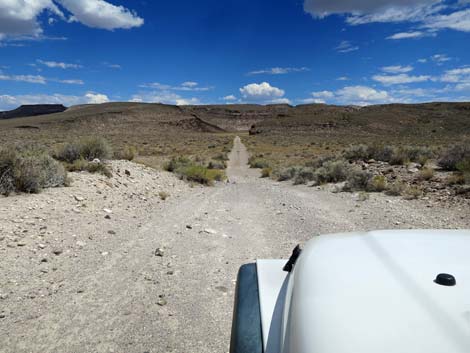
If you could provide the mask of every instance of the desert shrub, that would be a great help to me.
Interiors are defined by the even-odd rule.
[[[66,169],[70,172],[78,172],[85,171],[93,174],[98,173],[104,175],[109,178],[113,177],[110,168],[106,164],[102,163],[97,163],[88,161],[82,158],[82,159],[77,160],[72,163],[66,163],[65,165]]]
[[[345,180],[347,181],[343,189],[345,191],[353,191],[368,190],[369,184],[372,177],[371,173],[370,173],[359,168],[353,168],[349,170]]]
[[[449,176],[446,180],[446,184],[450,186],[455,185],[462,185],[466,183],[465,176],[460,173],[453,173],[453,174]]]
[[[369,147],[369,155],[371,159],[374,159],[379,161],[388,162],[390,161],[394,153],[395,149],[394,147],[387,145],[373,145]]]
[[[402,194],[406,187],[406,185],[401,182],[395,182],[393,183],[388,185],[385,193],[388,195],[393,196],[399,196]]]
[[[207,167],[209,169],[215,169],[222,170],[226,169],[227,166],[225,162],[223,161],[210,161]]]
[[[227,161],[229,160],[228,155],[227,153],[220,153],[213,157],[214,160],[221,161]]]
[[[112,150],[108,142],[104,138],[98,137],[87,137],[75,142],[68,143],[58,150],[53,156],[58,160],[63,161],[69,163],[73,163],[79,159],[83,159],[88,161],[92,161],[95,159],[107,159],[111,158],[112,154]]]
[[[313,158],[315,159],[306,162],[305,165],[307,167],[314,168],[312,169],[317,169],[321,167],[327,162],[334,160],[335,160],[335,157],[329,156],[320,156],[322,157]]]
[[[159,195],[160,199],[164,201],[170,196],[170,194],[164,191],[160,191],[158,195]]]
[[[367,160],[370,159],[369,151],[369,147],[366,145],[360,144],[362,145],[352,145],[345,150],[343,154],[344,158],[351,161],[363,160]]]
[[[465,183],[470,184],[470,158],[462,161],[457,164],[457,170],[462,173]]]
[[[181,178],[187,181],[194,182],[210,186],[214,184],[214,181],[222,181],[225,177],[224,171],[216,170],[211,170],[203,166],[197,165],[189,165],[189,166],[179,169],[176,172]]]
[[[77,143],[68,143],[61,148],[54,154],[54,158],[68,163],[72,163],[77,160],[81,159],[81,146]]]
[[[38,193],[45,188],[62,186],[67,184],[67,175],[63,166],[52,158],[44,149],[31,145],[26,145],[22,146],[12,146],[0,149],[0,193],[4,195],[8,195],[12,192]]]
[[[316,179],[315,171],[313,168],[305,167],[298,170],[294,178],[294,183],[295,185],[306,184],[309,182],[317,180]]]
[[[123,150],[116,152],[115,151],[114,157],[119,160],[125,160],[130,161],[134,160],[137,156],[137,149],[133,146],[125,146]]]
[[[261,177],[263,178],[267,178],[271,177],[272,173],[272,168],[268,168],[270,167],[266,168],[263,168],[261,173]]]
[[[84,138],[79,142],[81,147],[81,156],[86,160],[91,161],[95,159],[109,159],[112,155],[112,151],[110,146],[107,141],[103,138],[99,137],[88,137]]]
[[[174,157],[163,165],[163,169],[169,172],[174,172],[179,169],[182,168],[189,166],[192,162],[189,158],[181,156],[177,157]]]
[[[361,144],[362,145],[353,145],[348,148],[343,154],[344,158],[351,161],[356,161],[361,160],[366,161],[370,159],[381,161],[389,162],[391,159],[394,152],[394,148],[390,146],[386,145],[375,144],[370,146],[365,145]]]
[[[470,144],[457,144],[459,145],[454,145],[445,150],[440,156],[439,161],[438,159],[438,164],[441,168],[445,170],[454,171],[458,170],[458,164],[466,160],[470,160]]]
[[[434,176],[434,170],[431,168],[424,168],[420,171],[419,175],[419,179],[428,181],[432,179]]]
[[[403,197],[407,200],[417,199],[422,196],[422,190],[416,187],[406,187],[402,193]]]
[[[346,180],[351,169],[352,168],[350,164],[343,160],[332,160],[324,163],[322,167],[318,168],[315,172],[315,180],[318,184],[331,183],[336,183],[341,182]]]
[[[250,168],[256,168],[261,169],[270,167],[270,163],[266,160],[262,158],[254,157],[250,157],[249,162]]]
[[[406,146],[404,147],[400,147],[395,150],[390,161],[390,164],[395,165],[403,165],[410,162],[414,162],[423,165],[434,155],[432,150],[426,147],[414,146]]]
[[[303,167],[295,166],[290,166],[292,167],[285,168],[278,172],[277,175],[277,180],[280,181],[285,181],[293,179],[296,176],[297,172]]]
[[[381,175],[377,175],[370,179],[370,180],[367,186],[367,191],[376,192],[381,192],[386,190],[387,186],[387,181],[386,177]]]
[[[421,146],[408,146],[403,148],[403,153],[405,154],[407,161],[418,163],[422,165],[423,165],[430,159],[434,157],[434,153],[430,148]]]

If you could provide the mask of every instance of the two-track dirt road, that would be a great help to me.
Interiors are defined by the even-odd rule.
[[[294,246],[320,233],[395,228],[469,228],[468,215],[426,204],[422,201],[409,201],[378,194],[363,202],[357,201],[353,194],[345,193],[334,194],[327,190],[303,186],[298,187],[259,178],[258,172],[247,167],[248,152],[237,137],[230,157],[228,172],[229,181],[212,188],[189,188],[181,198],[171,198],[162,206],[122,207],[128,211],[126,216],[112,218],[117,235],[102,240],[94,247],[86,246],[74,256],[58,255],[64,258],[54,273],[45,273],[41,280],[32,280],[38,274],[38,268],[21,268],[20,253],[6,246],[1,253],[0,284],[9,283],[8,288],[0,288],[6,298],[0,300],[0,310],[4,317],[0,319],[0,352],[58,352],[62,353],[107,352],[137,353],[154,352],[204,353],[227,352],[229,345],[234,285],[239,265],[261,258],[287,257]],[[30,292],[39,293],[42,287],[55,288],[46,295],[27,296]],[[10,285],[18,273],[24,274],[16,286]],[[154,255],[157,248],[163,249],[163,256]],[[30,273],[31,283],[23,276]],[[107,253],[97,252],[97,245]]]

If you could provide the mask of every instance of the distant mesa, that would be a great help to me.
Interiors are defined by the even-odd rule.
[[[61,104],[42,104],[38,105],[23,105],[16,109],[9,111],[0,112],[0,119],[9,119],[27,117],[58,113],[64,112],[67,108]]]

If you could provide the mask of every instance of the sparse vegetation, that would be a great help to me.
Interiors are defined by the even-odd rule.
[[[105,164],[101,162],[91,162],[86,160],[82,158],[74,161],[73,163],[65,163],[65,168],[70,172],[78,172],[85,171],[91,173],[98,173],[104,175],[109,178],[112,178],[112,173],[109,167]]]
[[[427,147],[415,146],[395,147],[388,145],[379,145],[375,144],[370,146],[361,144],[362,145],[352,145],[342,154],[345,158],[351,161],[356,161],[361,160],[365,161],[372,160],[387,162],[393,165],[403,165],[409,162],[419,163],[423,166],[428,159],[433,157],[434,155],[433,151]]]
[[[438,163],[441,168],[448,171],[454,171],[458,170],[458,165],[461,163],[465,163],[466,160],[470,160],[470,142],[465,144],[457,144],[450,147],[445,150],[440,156]]]
[[[226,163],[223,161],[210,161],[208,164],[207,168],[209,169],[213,169],[222,170],[226,169],[227,167]]]
[[[22,146],[11,146],[0,149],[0,194],[7,196],[13,192],[39,193],[44,188],[63,186],[68,183],[66,171],[62,165],[56,161],[47,153],[45,149],[38,146],[30,145],[24,145]]]
[[[270,163],[265,159],[260,157],[250,157],[249,160],[249,164],[251,168],[256,168],[261,169],[270,167]]]
[[[182,179],[188,181],[210,186],[214,184],[215,181],[221,181],[225,179],[225,174],[222,170],[214,169],[210,169],[186,157],[180,157],[182,156],[173,158],[164,165],[164,169],[177,175]]]

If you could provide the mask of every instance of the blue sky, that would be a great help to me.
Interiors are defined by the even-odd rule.
[[[76,0],[0,0],[0,110],[13,108],[21,104],[60,103],[67,105],[113,101],[160,102],[170,104],[280,103],[299,104],[308,103],[351,104],[359,105],[437,101],[467,101],[470,97],[470,0],[277,0],[263,1],[241,0],[160,1]]]

